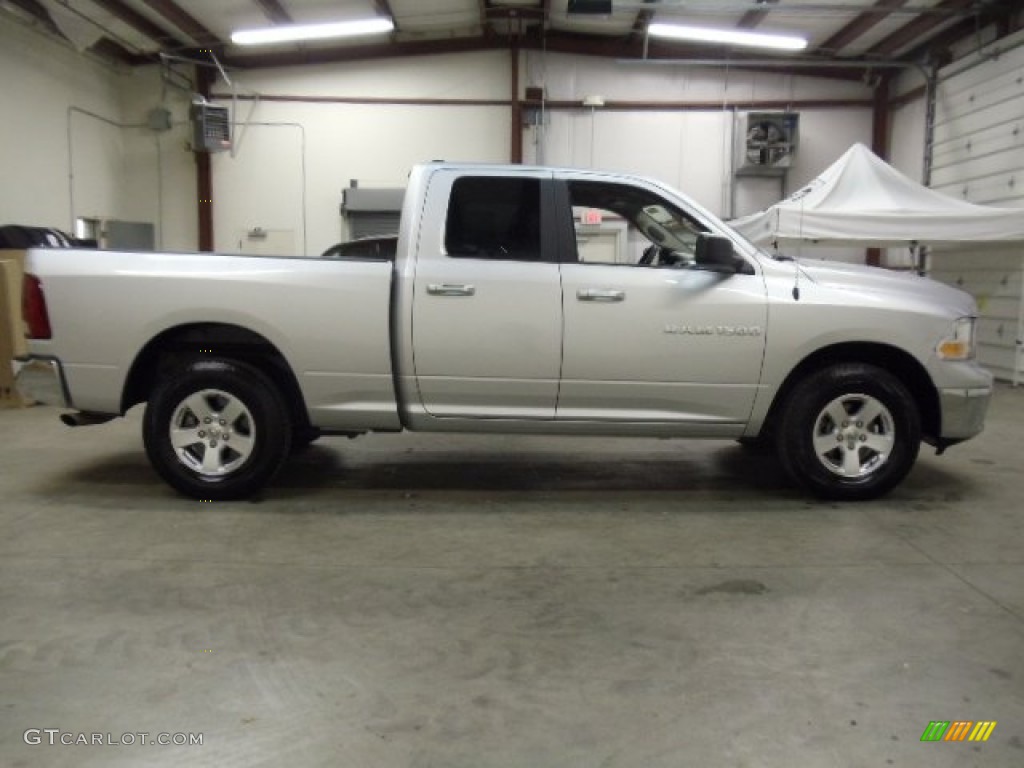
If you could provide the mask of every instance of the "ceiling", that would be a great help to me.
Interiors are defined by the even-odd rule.
[[[569,12],[600,9],[600,0],[0,0],[0,10],[71,41],[75,46],[131,65],[154,61],[159,53],[192,56],[213,50],[222,62],[235,67],[269,67],[432,53],[510,48],[539,49],[619,58],[690,59],[765,57],[764,52],[744,53],[719,46],[646,40],[646,25],[653,20],[802,35],[810,41],[800,58],[822,63],[821,75],[844,76],[835,65],[836,60],[859,66],[868,61],[942,61],[950,46],[993,24],[1001,37],[1019,27],[1022,3],[1013,0],[612,0],[612,13]],[[396,30],[389,35],[355,41],[291,44],[245,49],[230,44],[232,30],[280,24],[333,21],[372,16],[391,16]],[[798,57],[777,55],[781,61]]]

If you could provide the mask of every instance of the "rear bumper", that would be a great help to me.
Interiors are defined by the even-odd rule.
[[[69,408],[73,407],[61,362],[55,358],[28,357],[21,360],[24,364],[16,376],[16,387],[23,396],[38,403]]]

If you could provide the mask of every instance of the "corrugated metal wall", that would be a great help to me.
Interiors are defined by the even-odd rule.
[[[1002,45],[998,56],[991,50],[954,65],[941,73],[937,95],[933,155],[932,187],[973,203],[1005,207],[1020,207],[1024,217],[1024,36],[1019,35]],[[1024,356],[1020,353],[1024,332],[1024,268],[1024,244],[1013,244],[1002,247],[973,247],[936,251],[932,258],[931,276],[971,292],[978,302],[981,317],[979,325],[979,360],[1001,378],[1017,382],[1024,374]]]

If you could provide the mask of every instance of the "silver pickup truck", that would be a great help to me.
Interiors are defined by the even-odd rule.
[[[101,423],[146,401],[143,438],[152,465],[169,484],[186,495],[213,500],[246,497],[268,482],[293,450],[323,435],[405,430],[734,439],[774,449],[792,479],[819,497],[866,500],[892,489],[913,466],[922,440],[941,450],[981,432],[993,383],[974,360],[975,307],[969,295],[923,278],[864,267],[777,259],[760,251],[686,197],[652,179],[580,170],[434,163],[413,169],[405,198],[395,259],[293,259],[200,254],[35,250],[27,256],[24,303],[31,361],[20,373],[22,389],[37,399],[75,409],[62,417],[70,425]]]

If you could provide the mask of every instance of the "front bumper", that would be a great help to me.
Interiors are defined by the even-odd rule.
[[[20,361],[24,363],[16,376],[16,387],[23,396],[37,403],[60,406],[67,408],[73,407],[62,366],[59,360],[52,358],[31,357]]]
[[[943,389],[939,391],[942,431],[941,437],[945,441],[961,441],[977,435],[983,430],[985,418],[992,395],[993,388],[990,386],[971,388]]]

